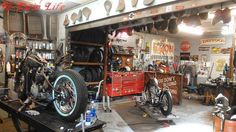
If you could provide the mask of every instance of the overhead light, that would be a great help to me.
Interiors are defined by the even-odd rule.
[[[203,30],[200,26],[195,27],[187,26],[186,24],[182,23],[178,25],[178,28],[180,32],[183,32],[195,35],[203,35],[204,31]]]

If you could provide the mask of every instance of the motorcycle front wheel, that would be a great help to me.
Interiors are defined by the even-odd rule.
[[[52,92],[52,96],[54,101],[53,103],[56,110],[58,114],[64,118],[64,119],[69,121],[73,121],[79,118],[81,114],[85,112],[88,100],[88,93],[86,85],[81,75],[76,72],[72,70],[66,70],[61,72],[60,73],[53,84],[54,88]]]
[[[170,94],[170,92],[166,91],[164,91],[162,96],[161,97],[162,106],[160,107],[161,113],[165,116],[169,116],[167,115],[171,114],[172,108],[172,104],[173,106],[172,102],[172,98]]]

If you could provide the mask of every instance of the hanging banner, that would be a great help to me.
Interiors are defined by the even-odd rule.
[[[225,44],[225,38],[209,38],[205,39],[201,39],[200,42],[201,40],[200,45],[210,45],[221,44]]]

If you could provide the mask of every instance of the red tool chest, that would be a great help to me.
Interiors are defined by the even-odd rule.
[[[108,76],[111,80],[107,82],[107,88],[108,96],[114,97],[117,96],[123,96],[133,94],[137,94],[142,92],[144,88],[144,72],[138,71],[134,71],[136,72],[112,72],[108,73],[107,78]]]

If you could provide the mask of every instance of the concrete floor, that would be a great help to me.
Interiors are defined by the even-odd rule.
[[[107,122],[106,126],[102,129],[106,132],[133,132],[131,131],[140,132],[196,132],[213,132],[212,119],[211,112],[213,108],[212,106],[206,106],[202,105],[199,101],[184,99],[182,105],[178,106],[174,106],[173,113],[180,117],[179,119],[175,119],[169,122],[165,121],[160,122],[153,119],[148,116],[144,117],[144,112],[137,107],[135,107],[135,102],[130,98],[122,98],[112,102],[112,109],[113,109],[112,113],[107,113],[103,112],[101,104],[99,105],[98,114],[98,118]],[[3,118],[3,124],[0,123],[0,132],[15,132],[15,130],[11,121],[11,120],[6,117],[6,113],[0,111],[0,118]]]
[[[138,107],[134,107],[135,103],[131,101],[132,102],[128,102],[113,104],[112,108],[116,110],[117,112],[121,117],[133,131],[138,132],[144,132],[142,131],[151,132],[157,132],[155,131],[162,132],[194,132],[200,132],[198,131],[205,132],[209,132],[213,131],[212,118],[211,112],[213,108],[212,106],[206,106],[202,105],[199,101],[182,99],[184,100],[183,101],[182,105],[178,106],[174,106],[173,110],[172,114],[173,113],[180,117],[180,118],[174,120],[169,122],[167,121],[157,121],[149,117],[144,117],[144,112],[139,109]]]

